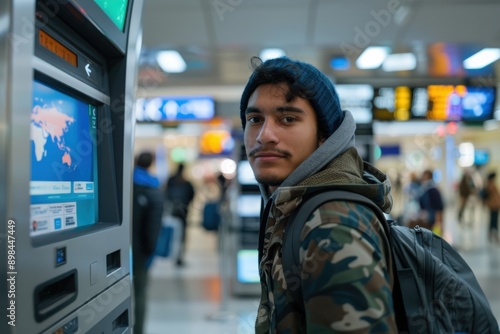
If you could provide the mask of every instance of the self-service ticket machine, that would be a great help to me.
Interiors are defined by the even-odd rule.
[[[0,285],[2,317],[0,333],[131,333],[132,317],[130,238],[132,151],[134,126],[132,110],[141,23],[142,0],[22,0],[3,0],[0,4],[0,243]]]
[[[375,159],[374,153],[375,151],[375,145],[374,140],[373,129],[372,124],[365,124],[361,123],[356,125],[355,138],[355,146],[359,154],[363,160],[372,164],[374,163]]]
[[[238,162],[237,169],[237,182],[235,198],[232,205],[233,223],[231,238],[233,248],[230,253],[231,255],[231,288],[233,295],[258,295],[260,292],[260,281],[258,267],[258,245],[260,224],[261,196],[259,188],[248,160],[244,159]]]

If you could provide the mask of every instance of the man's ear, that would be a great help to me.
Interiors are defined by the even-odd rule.
[[[318,147],[320,146],[326,141],[327,137],[319,128],[317,133],[318,143]]]

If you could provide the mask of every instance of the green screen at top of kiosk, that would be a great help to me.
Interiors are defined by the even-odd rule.
[[[128,0],[94,0],[97,5],[102,9],[115,25],[122,31],[123,31],[124,26],[127,12],[126,14],[128,4]]]

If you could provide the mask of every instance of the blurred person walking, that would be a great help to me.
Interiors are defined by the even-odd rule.
[[[498,231],[498,222],[500,206],[500,194],[496,184],[496,174],[497,173],[493,172],[487,175],[487,182],[484,189],[484,205],[488,208],[489,212],[489,224],[488,235],[490,241],[496,243],[500,243]]]
[[[418,218],[420,210],[420,206],[419,201],[421,189],[421,183],[417,173],[413,171],[409,175],[409,183],[405,186],[403,191],[404,205],[404,211],[402,217],[402,225],[409,225]]]
[[[433,170],[426,170],[422,173],[421,182],[421,192],[419,200],[421,211],[421,215],[420,219],[428,225],[423,227],[433,230],[437,235],[442,235],[443,231],[443,222],[444,204],[441,193],[433,179]]]
[[[180,219],[182,223],[182,235],[181,244],[176,262],[176,266],[182,266],[185,264],[184,259],[186,249],[187,231],[187,219],[189,212],[189,206],[195,195],[195,191],[193,185],[183,176],[185,165],[181,163],[178,166],[176,173],[168,179],[165,191],[165,198],[167,202],[168,210],[171,215]]]
[[[462,177],[459,183],[458,189],[460,200],[459,204],[458,219],[461,224],[464,219],[464,212],[467,206],[469,200],[471,196],[475,195],[477,191],[475,183],[471,171],[466,169],[464,172]],[[473,212],[470,214],[473,215]]]
[[[144,324],[146,312],[148,276],[149,266],[151,263],[162,222],[163,208],[163,197],[159,185],[159,180],[149,172],[151,166],[154,158],[153,154],[149,152],[141,152],[136,159],[133,175],[133,216],[132,244],[133,266],[134,306],[134,333],[144,333]]]

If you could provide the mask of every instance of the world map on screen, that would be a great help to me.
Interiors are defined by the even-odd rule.
[[[33,106],[31,116],[31,123],[30,134],[32,146],[32,181],[93,181],[93,156],[94,146],[91,132],[89,114],[89,104],[83,102],[60,92],[38,82],[34,82]]]

